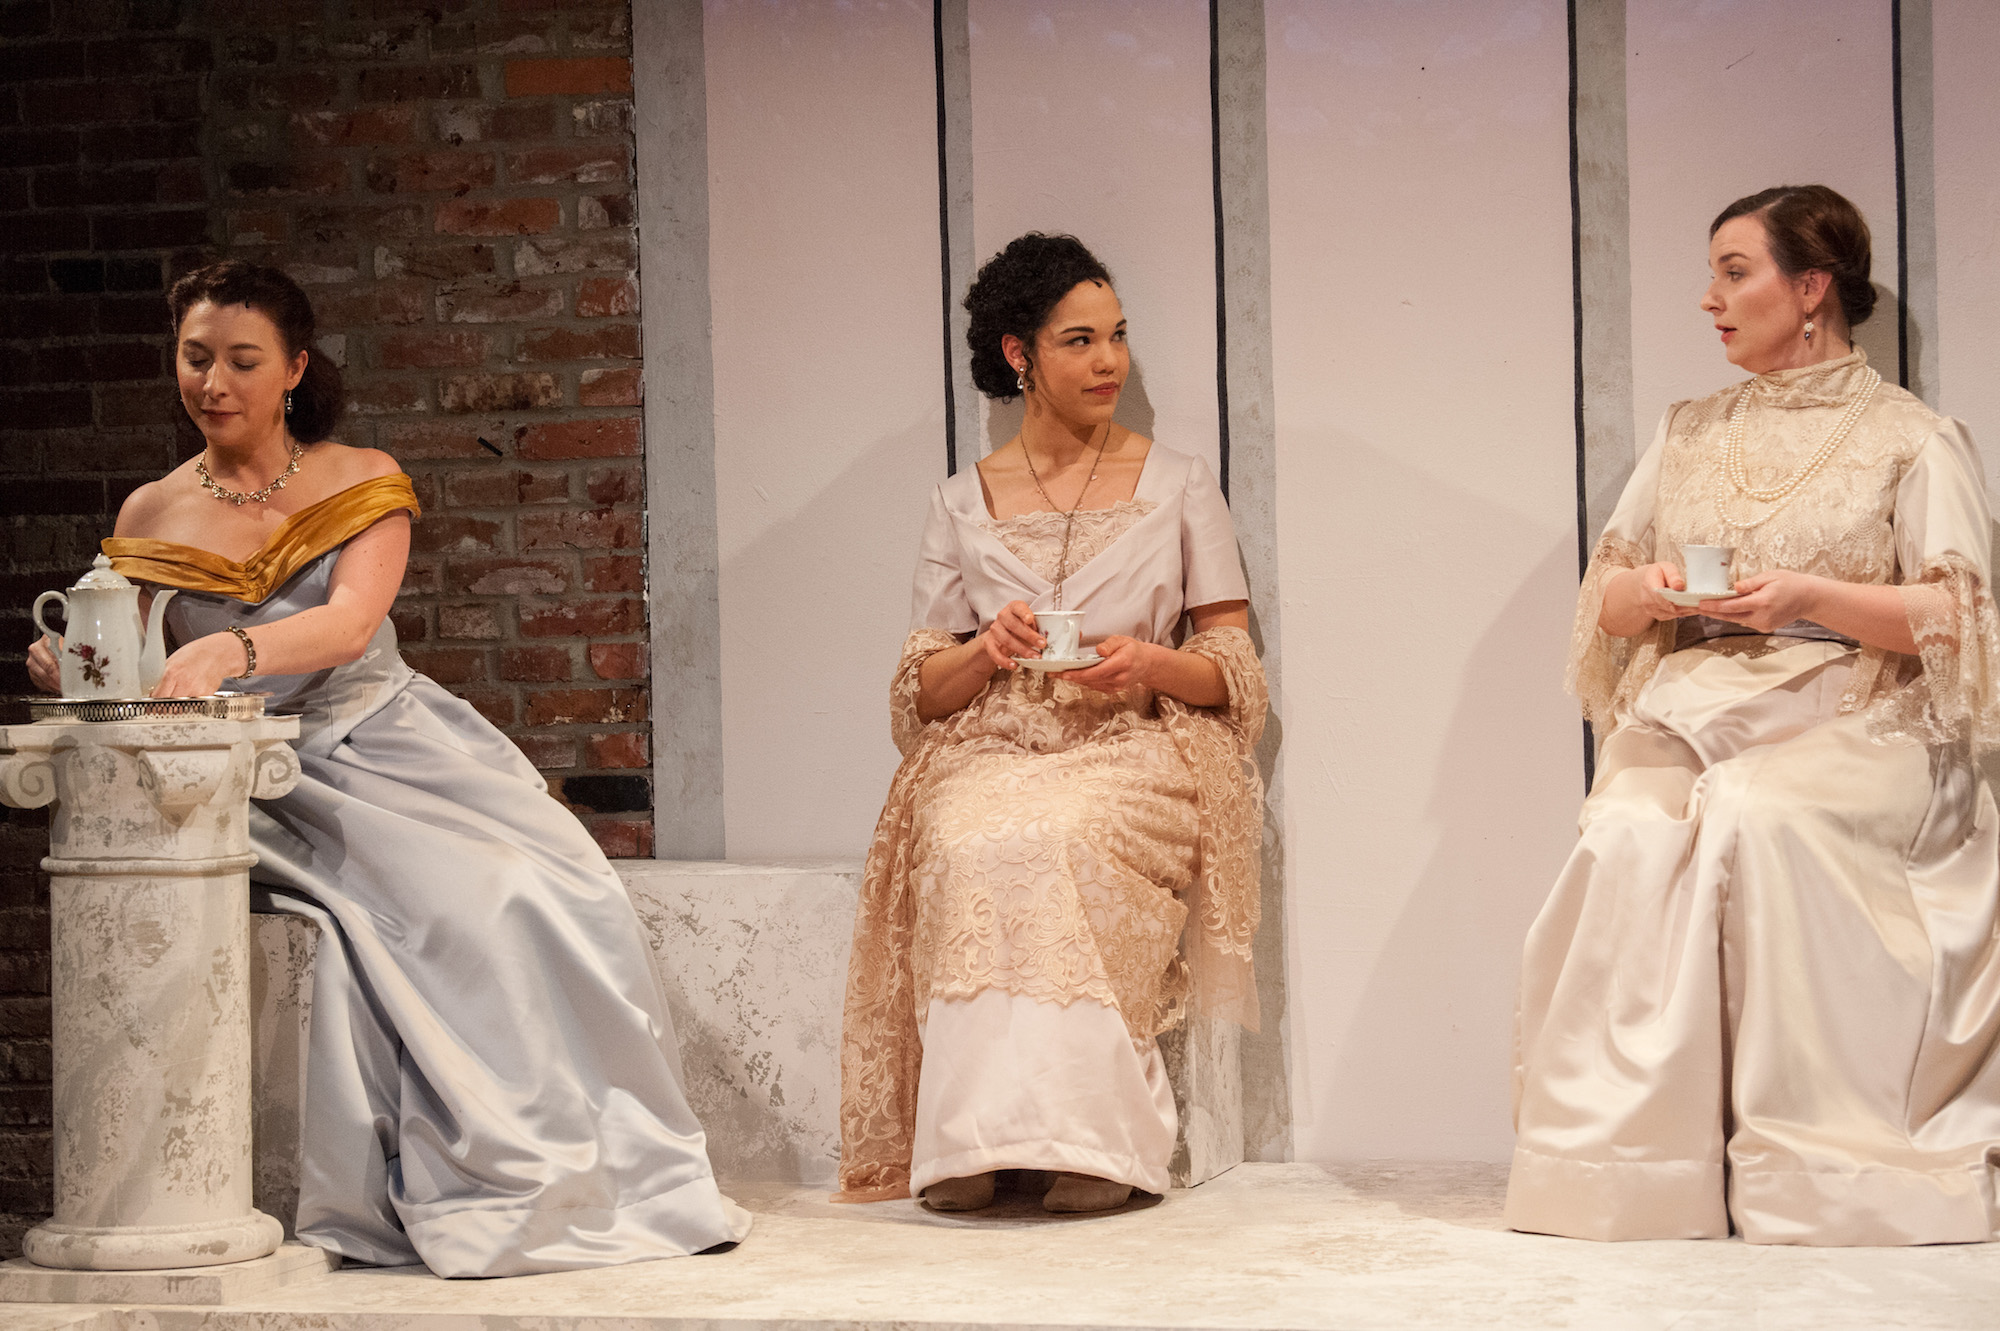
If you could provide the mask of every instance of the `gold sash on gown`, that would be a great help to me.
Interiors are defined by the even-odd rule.
[[[353,538],[392,512],[406,509],[414,520],[422,514],[409,478],[399,473],[358,482],[287,517],[261,548],[240,563],[198,547],[147,538],[108,538],[100,545],[118,573],[130,578],[158,585],[224,596],[251,604],[260,603],[319,556]]]

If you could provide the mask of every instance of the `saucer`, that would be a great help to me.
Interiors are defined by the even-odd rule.
[[[1665,600],[1678,607],[1693,607],[1705,601],[1716,601],[1732,599],[1741,594],[1733,590],[1714,592],[1675,591],[1671,589],[1660,589],[1658,593]]]
[[[1066,659],[1038,658],[1012,658],[1018,664],[1031,670],[1046,672],[1059,672],[1083,668],[1099,664],[1103,658],[1095,652],[1088,656]]]

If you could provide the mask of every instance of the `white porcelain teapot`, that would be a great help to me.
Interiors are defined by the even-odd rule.
[[[45,591],[35,600],[31,616],[59,661],[62,695],[69,698],[132,699],[147,696],[163,676],[165,660],[163,611],[176,591],[167,588],[154,593],[149,624],[142,628],[139,609],[140,589],[114,570],[108,557],[98,554],[91,570],[66,592]],[[68,633],[58,636],[43,619],[43,608],[52,600],[64,604]]]

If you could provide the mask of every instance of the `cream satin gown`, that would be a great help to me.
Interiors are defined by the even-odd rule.
[[[1829,465],[1787,501],[1761,504],[1737,494],[1720,469],[1734,388],[1670,410],[1599,543],[1580,597],[1571,679],[1603,740],[1595,784],[1581,814],[1580,839],[1527,941],[1516,1031],[1516,1128],[1506,1219],[1516,1229],[1600,1239],[1743,1236],[1748,1242],[1871,1245],[1989,1240],[1996,1233],[1995,1165],[2000,1155],[2000,835],[1993,798],[1973,758],[2000,738],[2000,638],[1989,588],[1990,527],[1980,462],[1962,426],[1885,383]],[[1860,583],[1899,583],[1921,654],[1909,658],[1862,647],[1804,622],[1772,635],[1737,634],[1721,621],[1684,620],[1620,641],[1596,629],[1604,584],[1621,569],[1678,556],[1682,544],[1736,545],[1738,576],[1784,567]],[[1840,361],[1754,379],[1745,432],[1750,488],[1774,489],[1812,455],[1870,374],[1859,351]]]

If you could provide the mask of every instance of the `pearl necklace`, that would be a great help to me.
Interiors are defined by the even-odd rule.
[[[273,482],[259,490],[248,492],[231,491],[214,482],[206,466],[206,451],[196,460],[194,469],[197,482],[217,499],[228,501],[239,507],[248,502],[266,503],[273,493],[284,488],[288,479],[297,472],[304,450],[303,444],[293,440],[291,444],[289,465]]]
[[[1717,518],[1726,526],[1746,531],[1762,525],[1778,514],[1792,497],[1825,467],[1859,420],[1883,379],[1872,367],[1864,367],[1864,385],[1816,451],[1778,486],[1759,490],[1750,485],[1744,451],[1745,420],[1755,380],[1745,384],[1734,403],[1725,435],[1723,466],[1713,481],[1712,498]],[[1761,516],[1747,521],[1732,517],[1727,510],[1728,496],[1723,486],[1724,477],[1739,496],[1757,503],[1774,506]]]
[[[1109,436],[1108,426],[1098,448],[1089,474],[1073,505],[1065,513],[1064,535],[1053,592],[1053,609],[1062,610],[1062,589],[1068,573],[1068,561],[1075,516],[1097,473]],[[1024,456],[1037,490],[1051,511],[1063,512],[1050,497],[1034,465],[1031,453],[1023,437],[1022,444]]]

